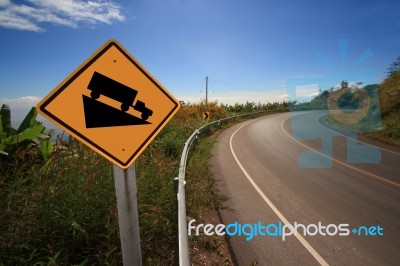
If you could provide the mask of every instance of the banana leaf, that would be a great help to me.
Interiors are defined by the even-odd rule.
[[[5,138],[7,137],[7,133],[4,131],[3,130],[2,116],[0,113],[0,141]]]
[[[54,149],[54,145],[47,139],[41,143],[40,148],[42,155],[45,160],[49,159],[50,155],[53,153]]]
[[[30,128],[29,128],[25,130],[19,134],[12,135],[4,139],[2,139],[0,143],[2,144],[9,145],[13,145],[18,144],[24,141],[25,140],[32,140],[37,137],[41,134],[45,127],[42,125],[40,124],[34,127]],[[0,148],[1,150],[1,146],[0,144]]]
[[[36,121],[37,113],[35,106],[34,108],[33,106],[22,122],[17,130],[17,133],[20,133],[27,129],[38,125],[41,122]]]
[[[8,135],[6,136],[10,136],[16,133],[16,131],[15,129],[11,127],[11,113],[9,105],[3,104],[0,110],[0,114],[2,117],[2,122],[1,120],[2,126],[2,132],[4,132]]]

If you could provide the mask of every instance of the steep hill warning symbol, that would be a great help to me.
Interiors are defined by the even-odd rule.
[[[132,164],[163,128],[178,110],[180,106],[179,101],[116,40],[109,40],[94,53],[37,104],[38,112],[71,135],[121,168],[126,169]]]
[[[87,128],[108,127],[134,125],[149,124],[146,120],[153,114],[152,110],[146,107],[145,103],[139,100],[137,100],[135,105],[133,105],[135,99],[138,93],[137,90],[124,85],[108,77],[95,71],[89,83],[87,88],[91,90],[90,97],[82,95],[83,99],[86,127]],[[105,96],[121,103],[121,106],[119,110],[113,107],[96,100],[102,95]],[[141,112],[141,119],[125,112],[128,111],[129,107],[131,107],[135,110]]]

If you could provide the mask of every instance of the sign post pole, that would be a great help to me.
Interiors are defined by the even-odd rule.
[[[136,184],[135,163],[127,169],[122,169],[116,165],[113,166],[118,212],[118,216],[123,262],[124,265],[142,265],[142,260],[140,239],[139,226],[137,203],[137,191]]]
[[[37,112],[113,163],[113,168],[117,201],[122,254],[124,265],[142,265],[142,261],[137,204],[137,194],[135,170],[134,162],[179,109],[181,103],[171,94],[116,40],[109,40],[103,45],[37,104]]]

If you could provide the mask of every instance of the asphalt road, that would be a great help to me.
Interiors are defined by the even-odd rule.
[[[226,197],[221,214],[223,224],[250,224],[273,225],[268,228],[269,236],[263,228],[264,236],[259,234],[247,241],[252,229],[247,226],[245,235],[228,236],[236,261],[240,265],[300,265],[400,265],[400,149],[361,139],[361,143],[344,136],[344,132],[336,132],[322,124],[320,118],[325,114],[320,112],[295,112],[268,116],[244,122],[227,129],[218,136],[213,155],[212,164],[217,190]],[[323,226],[329,226],[328,234],[325,227],[320,230],[326,234],[304,235],[302,227],[297,227],[300,234],[287,236],[284,242],[279,234],[279,223],[292,225],[303,224],[310,234],[314,234],[319,223]],[[233,233],[238,227],[232,226],[229,231]],[[379,145],[379,149],[365,144]],[[290,232],[290,227],[286,227],[286,232]],[[347,235],[340,236],[339,231]],[[360,230],[353,233],[353,229]]]

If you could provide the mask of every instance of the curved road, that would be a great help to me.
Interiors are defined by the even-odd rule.
[[[375,143],[368,140],[357,141],[331,129],[320,122],[324,112],[296,112],[266,116],[238,124],[222,132],[218,137],[214,150],[212,164],[216,186],[220,193],[226,197],[220,214],[225,225],[234,224],[229,230],[237,235],[228,237],[236,260],[239,265],[249,265],[256,263],[263,265],[397,265],[400,261],[400,149]],[[299,234],[287,236],[284,242],[279,232],[280,222],[288,233],[297,222]],[[321,232],[326,234],[303,235],[304,229],[299,225],[310,226],[308,233],[313,234],[322,226]],[[266,226],[270,225],[268,233],[261,227],[261,232],[256,235],[257,229],[253,224]],[[239,230],[238,224],[252,224],[243,230]],[[246,240],[251,235],[255,235],[251,240]],[[244,232],[240,237],[237,232]]]

